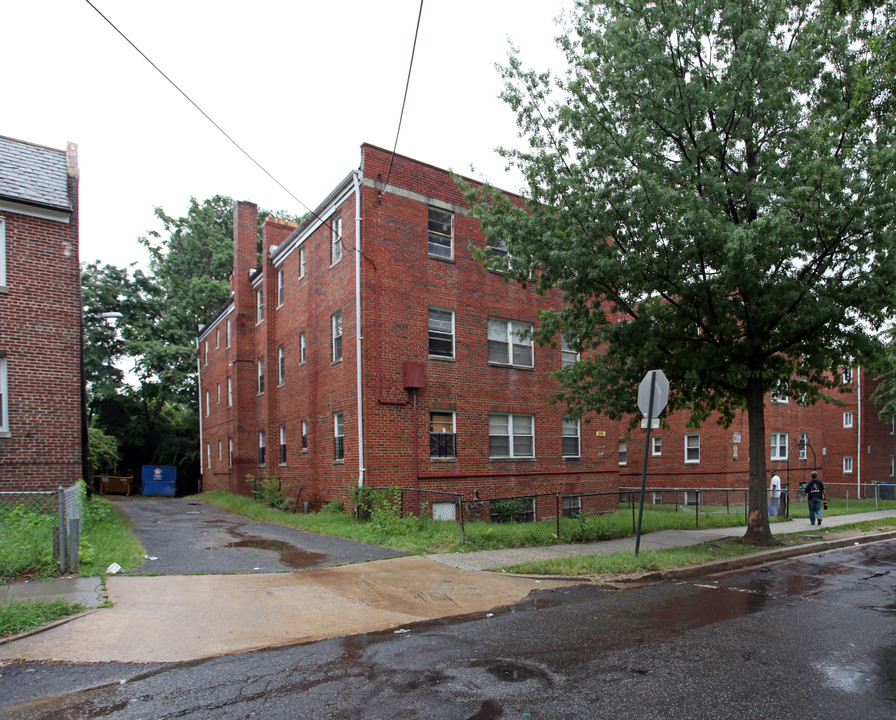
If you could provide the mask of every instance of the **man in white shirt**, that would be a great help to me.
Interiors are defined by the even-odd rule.
[[[777,515],[780,506],[781,486],[781,480],[778,474],[774,471],[770,482],[769,509],[769,514],[773,516]]]

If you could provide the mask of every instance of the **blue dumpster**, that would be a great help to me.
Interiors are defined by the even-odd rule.
[[[177,468],[174,466],[152,465],[144,465],[142,468],[142,495],[147,496],[167,496],[174,497],[176,493],[176,488]]]

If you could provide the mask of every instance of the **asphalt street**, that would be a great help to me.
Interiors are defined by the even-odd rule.
[[[355,720],[438,718],[442,720],[629,718],[640,720],[735,718],[792,720],[892,720],[896,701],[896,541],[888,541],[816,554],[739,572],[621,590],[584,584],[534,592],[518,602],[487,613],[422,622],[396,629],[182,663],[140,665],[109,663],[98,665],[15,663],[3,667],[1,718],[215,719],[220,718]]]

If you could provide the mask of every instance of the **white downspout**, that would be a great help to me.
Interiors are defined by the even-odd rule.
[[[862,430],[862,408],[861,385],[861,366],[857,366],[856,372],[857,388],[857,460],[856,464],[857,492],[857,498],[862,498],[861,487]]]
[[[199,491],[203,492],[204,466],[204,462],[207,462],[204,452],[203,441],[203,399],[201,373],[202,369],[201,354],[201,345],[199,337],[205,326],[200,324],[198,331],[196,341],[197,372],[199,416],[199,452],[200,468]]]
[[[362,363],[361,283],[361,194],[360,171],[356,169],[353,173],[353,180],[356,202],[355,235],[355,309],[356,331],[356,368],[357,402],[358,445],[358,487],[364,486],[365,470],[363,408]]]

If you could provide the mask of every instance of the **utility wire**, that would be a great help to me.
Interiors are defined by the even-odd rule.
[[[326,226],[329,225],[295,195],[232,137],[211,117],[182,89],[165,73],[106,16],[89,0],[84,1],[98,14],[136,51],[198,111],[235,147],[247,158],[291,197],[314,217]]]
[[[424,0],[420,0],[420,4],[411,56],[402,106],[392,152],[390,156],[390,160],[386,178],[378,197],[381,198],[389,181],[390,176],[399,136],[408,93],[415,52],[422,14]]]

